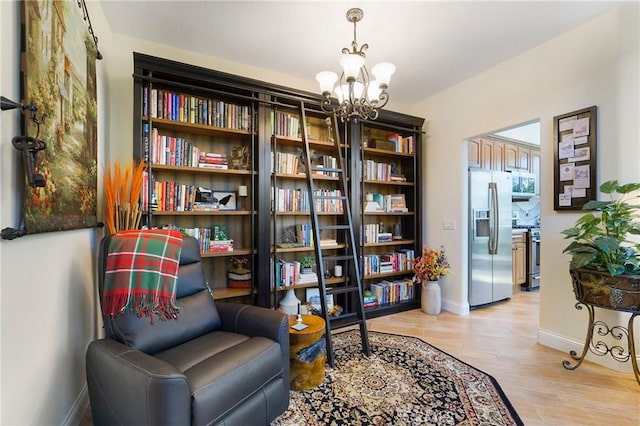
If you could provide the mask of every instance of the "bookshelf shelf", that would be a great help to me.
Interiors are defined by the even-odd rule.
[[[181,166],[167,165],[155,164],[151,167],[157,171],[161,170],[164,171],[180,173],[187,173],[191,174],[196,173],[216,175],[241,175],[245,176],[254,175],[258,174],[254,171],[242,170],[230,169],[213,169],[194,167]]]
[[[398,152],[380,149],[372,148],[363,148],[363,153],[377,156],[390,157],[395,157],[414,158],[414,154],[408,153]]]
[[[372,243],[366,243],[365,242],[364,247],[385,247],[392,246],[407,245],[411,245],[415,243],[415,240],[409,239],[403,239],[401,240],[394,240],[390,242]]]
[[[153,122],[155,126],[162,129],[178,131],[193,134],[212,136],[237,135],[251,136],[252,132],[245,130],[212,126],[201,124],[183,122],[159,118],[153,118]],[[149,118],[145,116],[142,120],[149,120]]]
[[[255,212],[248,211],[230,210],[207,211],[205,210],[194,210],[192,211],[153,211],[152,214],[154,216],[249,216],[255,214]]]
[[[253,292],[251,289],[243,289],[221,288],[213,288],[213,296],[214,300],[219,300],[251,296]]]
[[[393,181],[371,180],[364,180],[365,185],[366,184],[375,185],[383,185],[402,186],[415,186],[414,182]]]

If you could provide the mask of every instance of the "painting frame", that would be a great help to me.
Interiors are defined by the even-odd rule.
[[[554,131],[554,211],[580,211],[586,203],[597,199],[598,188],[596,179],[597,175],[597,105],[553,117]]]
[[[59,1],[45,0],[22,0],[22,56],[21,66],[22,76],[21,86],[23,104],[32,104],[36,106],[39,114],[47,114],[40,124],[23,118],[23,126],[26,135],[41,139],[46,145],[46,149],[38,153],[35,169],[45,178],[44,187],[32,187],[25,183],[24,188],[23,217],[27,234],[95,227],[98,226],[97,213],[97,135],[98,131],[97,114],[97,88],[96,61],[99,55],[96,43],[85,21],[83,2],[68,0]]]

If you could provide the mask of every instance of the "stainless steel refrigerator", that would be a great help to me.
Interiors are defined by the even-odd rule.
[[[469,169],[469,206],[470,210],[469,263],[469,306],[474,307],[512,297],[512,212],[511,199],[512,185],[510,173],[490,170]]]

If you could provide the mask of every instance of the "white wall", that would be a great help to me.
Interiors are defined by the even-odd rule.
[[[83,413],[87,403],[84,358],[87,344],[96,334],[95,311],[95,264],[96,242],[103,232],[95,228],[24,236],[12,241],[0,240],[0,399],[0,424],[6,425],[67,424]],[[19,155],[10,142],[12,138],[21,133],[19,111],[2,111],[0,118],[0,228],[20,226],[20,186],[22,179]],[[2,33],[0,40],[0,94],[15,101],[20,101],[20,31],[21,1],[0,1],[0,26]],[[100,8],[88,1],[92,22],[102,40],[110,40],[109,31],[101,25],[104,21]],[[98,145],[103,147],[105,119],[100,110]],[[104,63],[98,63],[99,83],[104,77]],[[99,94],[99,105],[105,103],[104,94]],[[99,46],[105,54],[104,45]]]
[[[639,5],[635,3],[601,16],[542,45],[434,96],[414,107],[413,113],[427,118],[425,173],[426,242],[432,246],[444,245],[451,258],[453,273],[447,277],[443,286],[443,308],[463,314],[468,313],[467,290],[467,199],[457,194],[467,194],[466,151],[465,139],[539,118],[541,125],[542,174],[542,217],[541,302],[539,342],[561,350],[580,349],[586,332],[586,311],[577,312],[568,271],[569,256],[561,254],[566,244],[559,231],[573,225],[579,213],[556,213],[553,209],[553,117],[562,114],[594,105],[598,105],[598,183],[614,178],[623,182],[640,181],[640,142],[639,56]],[[629,316],[605,311],[602,318],[625,326]],[[458,223],[456,231],[443,230],[442,221],[451,218]],[[624,370],[630,369],[630,364],[619,365],[608,358],[594,360]]]

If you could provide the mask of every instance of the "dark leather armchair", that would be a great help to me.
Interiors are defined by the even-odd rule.
[[[267,424],[287,409],[289,402],[289,338],[287,317],[269,309],[246,305],[223,303],[215,304],[205,279],[197,240],[185,236],[181,254],[176,297],[181,312],[178,320],[155,320],[154,324],[147,318],[128,312],[113,317],[103,316],[106,338],[91,342],[86,353],[86,372],[93,420],[95,425],[140,425]],[[102,295],[106,259],[110,238],[106,237],[101,244],[99,259],[99,290]]]

